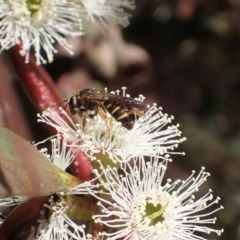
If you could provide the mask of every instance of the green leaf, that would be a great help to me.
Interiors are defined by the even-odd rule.
[[[0,127],[0,197],[15,196],[45,196],[68,189],[71,186],[75,186],[80,183],[79,179],[61,170],[49,161],[50,160],[28,142],[6,128]]]

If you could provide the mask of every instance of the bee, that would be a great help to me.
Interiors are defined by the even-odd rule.
[[[102,91],[95,88],[88,88],[81,90],[78,94],[74,94],[69,100],[68,103],[71,114],[79,113],[82,117],[84,115],[92,118],[98,114],[105,122],[107,125],[108,129],[111,129],[108,121],[107,112],[111,114],[117,121],[122,123],[122,126],[129,130],[133,128],[135,122],[138,117],[143,116],[147,106],[142,102],[131,98],[113,94]]]

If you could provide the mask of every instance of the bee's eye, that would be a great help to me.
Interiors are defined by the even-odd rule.
[[[80,108],[80,104],[79,100],[76,96],[72,96],[69,101],[69,107],[71,114],[76,114],[76,109],[79,109]]]

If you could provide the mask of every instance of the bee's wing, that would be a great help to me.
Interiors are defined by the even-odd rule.
[[[134,109],[134,108],[138,109],[142,111],[145,111],[147,107],[147,105],[142,102],[138,100],[127,97],[123,97],[118,101],[120,106],[122,106],[126,107],[130,109]]]
[[[96,94],[88,97],[89,100],[94,100],[103,102],[108,101],[112,102],[119,106],[125,107],[129,109],[137,108],[138,109],[142,111],[145,111],[147,107],[147,105],[142,102],[135,99],[133,99],[129,97],[124,97],[124,96],[107,93],[99,93],[101,94]]]

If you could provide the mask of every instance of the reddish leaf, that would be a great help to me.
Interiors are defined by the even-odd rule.
[[[22,203],[18,206],[12,211],[9,214],[1,225],[0,230],[0,239],[3,240],[16,240],[27,239],[27,238],[31,232],[31,227],[36,224],[39,217],[39,213],[42,208],[43,208],[43,204],[47,201],[48,197],[41,197],[39,198],[33,198]]]
[[[43,196],[50,195],[57,192],[65,190],[71,186],[75,186],[80,183],[79,179],[59,169],[53,164],[40,152],[29,143],[17,135],[6,128],[0,127],[0,197],[11,196]]]

